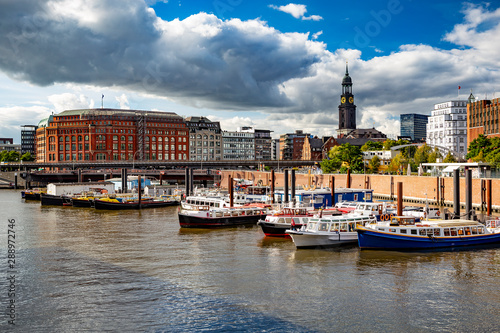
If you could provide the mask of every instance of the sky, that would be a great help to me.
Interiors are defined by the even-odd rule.
[[[221,123],[222,130],[235,130],[242,125],[271,130],[273,138],[300,130],[319,137],[336,135],[342,80],[347,62],[353,83],[358,128],[376,128],[392,138],[400,134],[400,114],[411,113],[430,114],[435,104],[468,97],[471,91],[479,100],[500,96],[500,1],[373,0],[329,1],[222,0],[202,1],[162,0],[0,0],[0,137],[11,137],[20,144],[20,125],[36,125],[42,119],[65,110],[102,107],[174,112],[182,116],[205,116]]]

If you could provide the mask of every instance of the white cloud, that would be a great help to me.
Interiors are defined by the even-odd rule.
[[[105,106],[172,111],[186,116],[217,109],[223,129],[236,129],[236,121],[274,131],[274,137],[300,129],[319,136],[335,134],[342,79],[347,59],[353,81],[358,127],[373,127],[393,135],[399,133],[399,116],[403,113],[430,113],[434,104],[456,98],[458,84],[465,93],[472,87],[476,95],[482,97],[500,89],[500,10],[490,10],[485,6],[468,5],[463,9],[464,21],[444,36],[444,40],[458,46],[449,50],[423,45],[402,45],[397,52],[363,61],[360,50],[344,49],[328,51],[325,44],[315,40],[321,32],[313,34],[311,41],[307,33],[282,33],[260,20],[221,20],[213,15],[202,13],[180,20],[165,21],[157,17],[143,2],[136,0],[119,0],[122,9],[117,9],[117,0],[79,0],[80,12],[68,2],[61,0],[31,2],[27,0],[4,1],[0,15],[0,70],[10,77],[9,81],[0,77],[0,98],[4,106],[0,108],[5,123],[3,129],[8,132],[29,120],[33,124],[52,111],[100,106],[101,91],[106,95]],[[303,19],[306,12],[305,5],[288,7],[289,13]],[[242,111],[241,116],[223,115],[223,110]],[[101,18],[106,14],[105,22],[92,23],[88,15]],[[29,118],[8,117],[15,112],[23,113],[24,108]],[[24,90],[10,87],[22,81],[25,86]],[[43,96],[41,86],[51,92]],[[29,89],[29,101],[25,100]]]
[[[317,32],[312,35],[312,39],[314,40],[318,39],[319,36],[323,34],[323,31],[319,31]]]
[[[321,16],[317,15],[313,15],[306,17],[305,14],[307,11],[306,5],[300,4],[295,4],[291,3],[284,6],[281,6],[269,5],[270,8],[281,11],[287,13],[291,15],[295,18],[305,20],[309,20],[318,21],[323,19]]]

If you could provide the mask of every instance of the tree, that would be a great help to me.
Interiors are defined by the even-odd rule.
[[[448,153],[444,159],[443,162],[446,163],[456,163],[457,161],[455,157],[450,153],[452,152],[448,152]]]
[[[374,156],[373,156],[368,165],[368,166],[372,173],[377,173],[380,166],[380,158],[376,155]]]
[[[368,141],[361,147],[361,151],[375,151],[382,150],[383,148],[383,143],[381,142]]]
[[[434,148],[434,149],[429,155],[428,162],[431,163],[436,163],[436,162],[438,158],[442,158],[442,154],[439,152],[438,148]]]
[[[393,173],[398,171],[401,167],[403,167],[407,164],[407,160],[406,159],[403,155],[402,152],[400,152],[392,159],[390,164],[389,165],[388,170]]]
[[[12,162],[19,161],[20,157],[20,156],[19,152],[12,150],[11,151],[3,150],[4,151],[0,152],[0,161],[8,162]]]
[[[351,171],[358,172],[363,172],[363,163],[362,154],[360,148],[347,143],[339,146],[332,147],[328,154],[328,159],[323,160],[320,165],[324,173],[330,173],[333,171],[341,169],[342,167],[351,169]]]
[[[31,154],[30,152],[27,152],[21,156],[20,159],[20,160],[25,161],[34,161],[34,159]]]
[[[432,148],[426,144],[425,144],[416,150],[416,151],[414,155],[414,161],[416,165],[420,165],[422,163],[427,163],[430,155],[432,151]]]
[[[489,139],[481,133],[478,137],[471,142],[468,148],[468,152],[466,156],[467,159],[472,159],[479,155],[482,152],[484,157],[485,156],[489,153],[489,148],[491,144],[490,139]]]

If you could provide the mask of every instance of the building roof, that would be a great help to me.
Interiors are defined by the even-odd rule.
[[[129,116],[139,114],[143,114],[146,116],[150,116],[172,118],[183,119],[182,117],[173,112],[157,111],[118,109],[99,108],[97,109],[86,109],[66,110],[62,112],[55,115],[56,117],[63,116],[82,116],[86,115],[103,116],[125,115]]]

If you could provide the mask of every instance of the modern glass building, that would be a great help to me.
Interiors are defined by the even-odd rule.
[[[400,122],[401,126],[400,131],[400,135],[403,137],[410,137],[414,141],[426,141],[427,131],[428,116],[421,114],[400,114]]]

